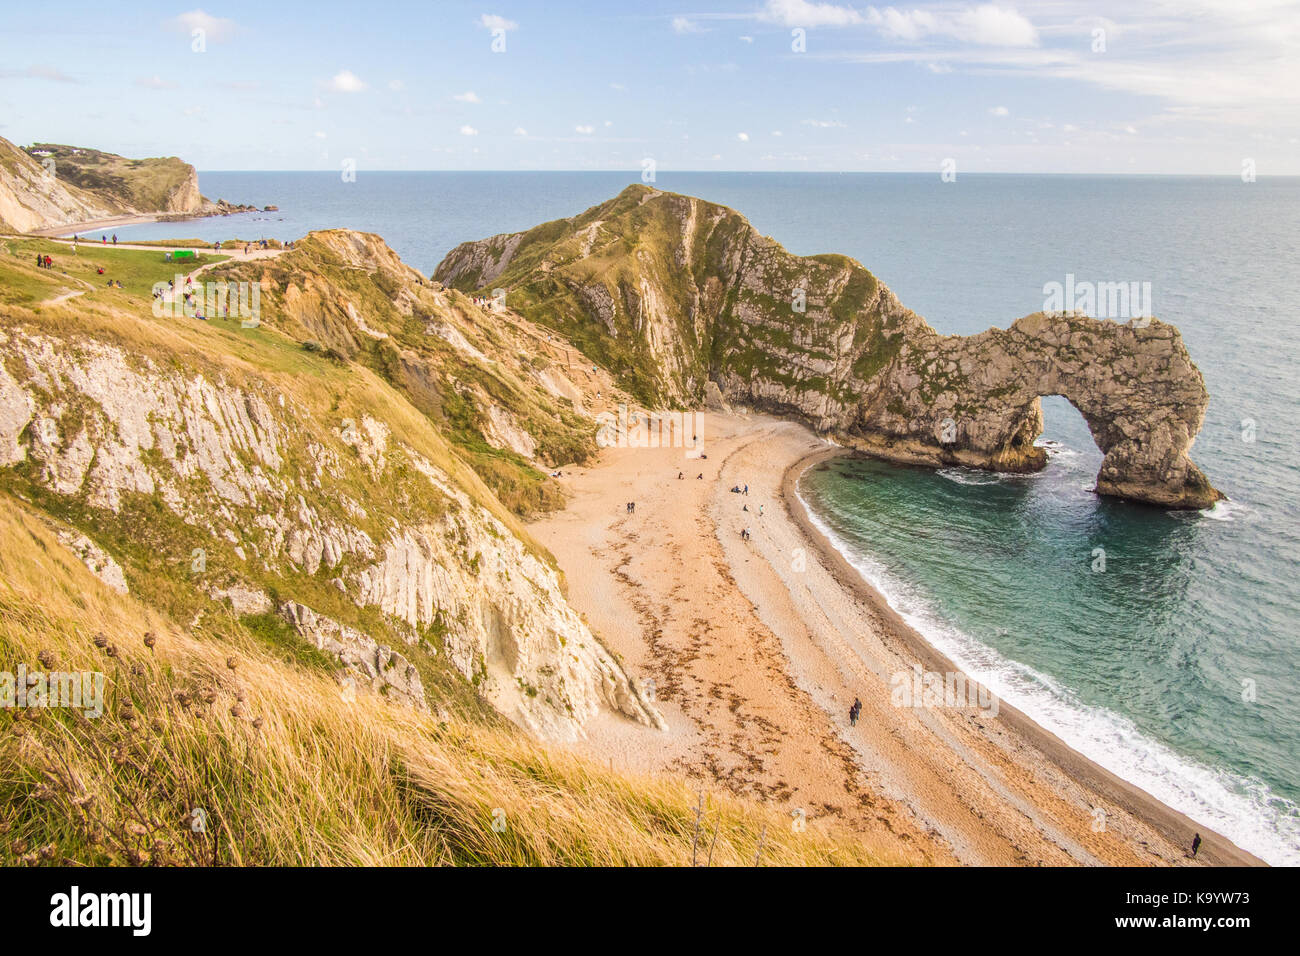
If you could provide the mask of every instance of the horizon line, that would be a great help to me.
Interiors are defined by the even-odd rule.
[[[687,169],[661,170],[656,172],[663,175],[690,174],[784,175],[916,175],[939,176],[939,172],[932,170],[758,170],[732,169]],[[1020,176],[1171,177],[1240,179],[1240,173],[1173,172],[1043,172],[986,170],[975,172],[959,172],[957,177],[990,176]],[[459,169],[361,169],[357,173],[434,173],[527,174],[546,173],[617,174],[640,175],[637,169]],[[202,169],[195,167],[198,173],[315,173],[337,175],[338,169],[296,169],[288,168],[266,169]],[[1273,179],[1300,178],[1300,172],[1257,174],[1256,179]],[[654,183],[642,183],[650,187]]]

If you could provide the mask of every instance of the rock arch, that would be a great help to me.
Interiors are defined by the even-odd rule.
[[[1206,508],[1223,497],[1190,460],[1188,452],[1203,421],[1209,397],[1202,376],[1189,357],[1176,328],[1154,319],[1123,323],[1070,314],[1037,313],[1018,320],[1007,330],[993,329],[968,337],[911,333],[895,361],[872,382],[871,395],[847,431],[851,444],[884,458],[924,464],[957,464],[1002,471],[1035,471],[1045,466],[1046,454],[1033,444],[1043,427],[1040,397],[1061,394],[1081,413],[1104,457],[1095,486],[1098,493],[1179,508]]]

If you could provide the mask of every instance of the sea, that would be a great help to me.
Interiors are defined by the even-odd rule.
[[[795,254],[843,253],[856,258],[941,333],[972,334],[1044,308],[1053,284],[1139,283],[1157,317],[1177,325],[1212,397],[1192,458],[1229,499],[1206,511],[1172,512],[1096,496],[1092,490],[1101,456],[1080,414],[1062,397],[1044,397],[1046,470],[1025,477],[956,468],[929,470],[860,459],[835,459],[804,474],[798,492],[829,539],[908,621],[959,665],[1076,750],[1272,864],[1300,865],[1300,322],[1300,178],[1031,175],[845,174],[658,172],[654,186],[731,206]],[[633,172],[358,172],[352,183],[333,172],[201,172],[200,189],[209,197],[278,207],[278,211],[117,229],[118,238],[294,239],[316,228],[346,227],[380,234],[410,264],[428,274],[455,244],[577,213],[643,179]]]

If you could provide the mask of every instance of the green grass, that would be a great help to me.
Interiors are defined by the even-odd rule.
[[[163,252],[119,249],[94,243],[79,243],[75,255],[70,244],[41,239],[9,239],[0,240],[0,300],[8,304],[35,305],[63,291],[79,290],[105,303],[126,305],[132,302],[150,302],[154,284],[187,274],[204,265],[226,261],[227,256],[202,254],[184,262],[166,262]],[[38,253],[52,257],[52,267],[48,270],[36,268],[35,258]],[[109,289],[106,283],[111,280],[121,281],[123,289]]]

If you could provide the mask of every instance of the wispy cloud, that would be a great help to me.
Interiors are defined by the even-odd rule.
[[[497,30],[508,31],[519,29],[518,23],[496,14],[481,14],[479,21],[480,25],[484,28],[493,31]]]
[[[459,94],[455,94],[452,98],[460,102],[474,104],[481,103],[481,98],[472,90]]]
[[[0,70],[0,78],[10,79],[15,78],[21,78],[38,79],[61,83],[76,84],[83,82],[52,66],[41,64],[30,66],[21,70]]]
[[[177,88],[177,84],[171,81],[164,80],[156,74],[150,77],[137,78],[134,84],[140,87],[157,90],[169,90]]]

